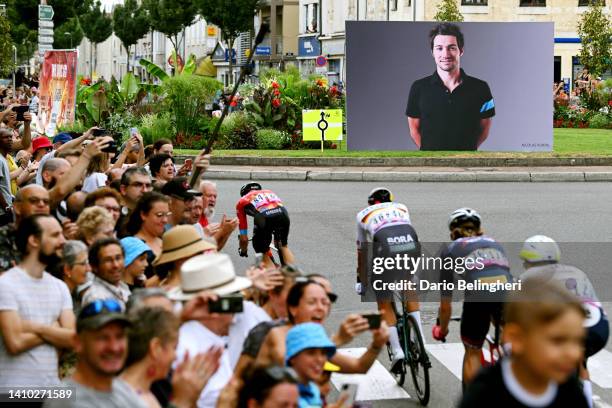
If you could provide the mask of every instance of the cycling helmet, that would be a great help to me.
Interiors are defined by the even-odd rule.
[[[373,205],[377,202],[383,203],[386,202],[394,202],[394,197],[391,191],[384,187],[380,187],[373,189],[370,193],[368,197],[368,204]]]
[[[456,227],[466,222],[472,222],[477,229],[480,228],[481,223],[482,219],[478,212],[470,208],[465,207],[456,210],[451,213],[449,217],[448,224],[449,230],[452,230]]]
[[[262,190],[262,188],[260,184],[255,182],[250,182],[248,183],[247,183],[241,187],[240,192],[241,197],[246,195],[247,194],[251,191],[256,190]]]
[[[543,235],[537,235],[530,237],[525,241],[519,254],[520,258],[527,262],[533,263],[536,262],[546,262],[544,261],[556,262],[560,262],[560,250],[558,244],[552,239]]]

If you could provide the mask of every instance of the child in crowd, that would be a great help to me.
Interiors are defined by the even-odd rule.
[[[320,391],[316,381],[319,381],[324,372],[323,368],[327,360],[336,353],[336,347],[333,342],[329,339],[322,325],[315,323],[303,323],[295,326],[288,331],[286,338],[286,364],[294,369],[297,374],[299,381],[298,387],[299,391],[299,407],[322,407],[323,403]]]
[[[514,292],[505,305],[505,322],[503,335],[505,342],[509,343],[511,348],[511,356],[503,359],[497,364],[481,372],[467,388],[460,404],[461,408],[485,406],[493,403],[497,408],[516,407],[536,407],[540,408],[567,407],[588,407],[587,403],[576,375],[579,365],[583,360],[585,333],[583,326],[585,313],[579,301],[556,283],[539,279],[531,279],[523,283],[522,290]]]

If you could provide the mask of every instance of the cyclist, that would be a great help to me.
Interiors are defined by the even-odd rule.
[[[472,260],[472,264],[478,264],[473,268],[460,270],[457,266],[459,262],[454,262],[454,269],[441,269],[440,274],[440,282],[453,282],[456,274],[469,283],[478,281],[487,283],[500,282],[512,282],[508,259],[502,246],[492,238],[485,235],[481,227],[482,217],[472,208],[461,208],[452,212],[449,218],[448,225],[452,242],[444,246],[439,255],[442,260],[450,259],[455,260],[462,258]],[[460,334],[465,350],[463,365],[462,383],[464,387],[470,382],[481,367],[481,350],[492,321],[497,325],[501,324],[503,304],[503,292],[473,291],[465,290],[463,309],[461,317]],[[452,291],[442,290],[439,313],[439,323],[433,327],[432,336],[437,340],[444,341],[448,333],[448,327],[451,316]]]
[[[359,294],[365,294],[365,289],[361,283],[365,274],[363,267],[366,247],[369,243],[378,257],[393,257],[398,254],[420,255],[420,249],[417,233],[411,224],[408,208],[403,204],[394,202],[393,193],[383,186],[372,190],[367,198],[369,206],[357,213],[357,234],[358,278],[357,290]],[[391,372],[401,368],[401,363],[405,356],[399,341],[396,316],[390,300],[377,300],[378,307],[382,318],[389,327],[389,343],[392,351]],[[419,325],[422,333],[418,300],[410,299],[407,303],[407,309]]]
[[[289,215],[280,198],[270,190],[263,189],[259,183],[251,182],[241,186],[240,193],[241,197],[236,206],[239,223],[239,254],[243,257],[248,257],[248,230],[247,215],[252,216],[254,221],[252,244],[256,253],[263,254],[263,262],[268,267],[273,266],[273,262],[269,255],[270,247],[273,238],[278,247],[282,265],[295,263],[294,257],[288,246],[288,238],[290,223]]]
[[[584,325],[587,330],[587,335],[585,347],[585,357],[582,365],[579,370],[579,375],[583,382],[583,390],[590,406],[593,406],[592,393],[592,388],[587,367],[587,359],[595,354],[605,347],[609,336],[609,324],[608,319],[597,296],[593,286],[588,277],[583,271],[575,267],[559,263],[561,254],[558,244],[552,238],[541,235],[537,235],[528,238],[524,243],[519,255],[522,260],[525,271],[520,278],[524,281],[530,278],[545,278],[552,279],[558,282],[571,293],[579,298],[587,315]]]

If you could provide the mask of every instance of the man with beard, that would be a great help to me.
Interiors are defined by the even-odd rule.
[[[200,184],[199,189],[202,194],[202,202],[203,210],[194,223],[198,222],[201,226],[205,235],[214,238],[217,244],[218,251],[223,248],[232,232],[238,227],[238,221],[237,217],[231,218],[227,218],[224,214],[220,223],[210,223],[215,214],[215,208],[218,194],[216,183],[208,180],[202,180]],[[192,209],[192,217],[197,212],[198,204],[197,200]]]
[[[436,71],[431,75],[413,82],[410,92],[406,112],[411,137],[420,150],[477,150],[488,136],[495,110],[495,104],[488,84],[484,81],[467,75],[461,67],[461,58],[464,52],[464,37],[458,26],[450,23],[443,23],[436,26],[429,34],[431,51],[436,65]]]
[[[73,391],[73,397],[69,399],[50,399],[45,402],[44,407],[51,408],[75,408],[87,407],[110,408],[123,407],[146,408],[147,406],[130,386],[116,376],[122,369],[126,360],[128,343],[126,327],[130,325],[128,318],[121,312],[121,305],[113,299],[97,300],[83,307],[80,312],[77,323],[77,333],[73,339],[78,359],[76,370],[72,377],[62,384]]]
[[[14,205],[15,222],[7,225],[0,228],[0,274],[5,271],[17,265],[21,260],[19,251],[16,244],[16,237],[17,229],[21,221],[25,218],[35,214],[49,214],[49,194],[47,190],[40,186],[35,184],[31,184],[21,188],[15,196]]]
[[[2,337],[0,344],[0,387],[35,386],[59,386],[58,367],[58,349],[72,348],[72,338],[74,334],[75,320],[70,293],[65,283],[55,278],[45,271],[46,267],[58,262],[65,241],[61,227],[56,219],[48,215],[34,215],[21,221],[17,230],[16,243],[23,260],[15,267],[0,276],[0,330]]]
[[[87,304],[100,299],[115,299],[121,306],[123,311],[131,293],[127,284],[122,281],[122,277],[124,272],[124,251],[119,241],[114,238],[104,238],[94,242],[89,251],[89,262],[95,276],[90,287],[86,291],[83,296],[82,304]]]
[[[166,183],[161,190],[162,194],[170,197],[170,207],[171,215],[168,223],[166,226],[166,230],[178,225],[187,224],[191,224],[191,210],[195,197],[203,195],[199,191],[191,189],[191,188],[186,177],[175,177]]]

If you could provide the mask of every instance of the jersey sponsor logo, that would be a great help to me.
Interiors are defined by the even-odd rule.
[[[409,243],[414,241],[413,237],[411,235],[407,234],[407,235],[398,236],[394,237],[387,237],[387,243],[390,244],[404,244]]]

